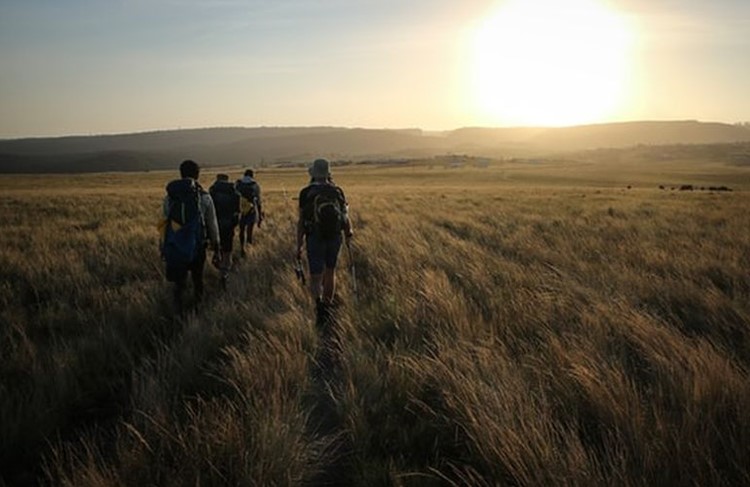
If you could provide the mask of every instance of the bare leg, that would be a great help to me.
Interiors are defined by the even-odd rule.
[[[330,268],[326,267],[323,273],[322,278],[322,282],[323,300],[328,304],[332,303],[335,292],[335,268]]]
[[[323,274],[311,274],[310,279],[310,289],[313,299],[317,303],[321,299],[321,295],[323,279]]]
[[[204,248],[198,255],[195,261],[190,265],[190,271],[193,283],[194,291],[196,302],[200,302],[202,300],[204,292],[203,276],[206,257],[206,252]]]
[[[231,252],[227,251],[222,253],[221,258],[219,263],[219,267],[221,282],[222,289],[226,291],[229,277],[229,273],[231,268],[231,263],[232,259]]]
[[[222,255],[221,267],[222,271],[227,272],[231,269],[232,263],[232,256],[231,252],[223,252]]]
[[[246,232],[245,234],[246,229],[246,225],[240,225],[239,230],[240,250],[242,257],[246,254],[245,248]]]
[[[247,226],[247,243],[250,245],[254,244],[253,243],[253,238],[254,224],[252,224]]]

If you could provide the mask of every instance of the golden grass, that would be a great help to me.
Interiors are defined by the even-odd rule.
[[[353,485],[735,485],[750,484],[750,376],[750,224],[747,170],[713,171],[709,164],[692,169],[704,180],[683,179],[685,172],[628,169],[628,191],[620,173],[604,173],[599,166],[529,165],[508,162],[485,169],[418,166],[398,168],[346,167],[334,174],[350,200],[354,222],[358,295],[355,302],[343,254],[338,290],[345,303],[329,333],[316,329],[311,304],[292,271],[296,194],[307,178],[300,170],[260,170],[268,217],[248,258],[240,263],[225,294],[220,293],[216,271],[207,269],[208,297],[203,307],[183,320],[173,318],[159,258],[155,225],[167,173],[1,178],[0,293],[3,359],[0,368],[0,422],[2,481],[21,485],[43,480],[56,485],[293,485],[337,482]],[[737,190],[729,193],[661,191],[658,183],[728,184]],[[321,376],[314,363],[327,345],[338,366]]]

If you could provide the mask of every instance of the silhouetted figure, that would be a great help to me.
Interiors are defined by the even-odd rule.
[[[236,190],[241,195],[241,214],[239,222],[241,255],[246,256],[245,243],[252,246],[253,240],[253,230],[256,223],[260,227],[264,217],[262,208],[261,191],[260,185],[254,178],[254,173],[252,169],[247,169],[242,178],[235,183]]]
[[[196,303],[201,301],[204,292],[203,277],[207,246],[210,241],[215,252],[220,252],[220,239],[214,205],[210,196],[198,183],[200,168],[198,164],[191,160],[184,160],[179,167],[181,179],[171,181],[166,187],[167,194],[163,202],[163,220],[162,256],[166,263],[166,279],[174,283],[174,301],[179,312],[183,310],[183,295],[187,282],[187,273],[191,274],[195,299]]]
[[[221,275],[222,285],[225,289],[232,264],[232,254],[235,229],[239,222],[240,214],[240,196],[235,189],[235,185],[230,182],[227,174],[217,174],[215,183],[208,189],[214,204],[219,230],[221,246],[221,254],[216,263]]]
[[[348,214],[348,206],[343,190],[334,184],[331,178],[329,161],[318,158],[308,170],[312,179],[309,185],[301,190],[299,196],[299,217],[297,227],[297,259],[301,258],[304,244],[306,248],[310,275],[310,291],[315,302],[319,319],[328,319],[335,292],[335,269],[343,238],[350,239],[353,233]]]

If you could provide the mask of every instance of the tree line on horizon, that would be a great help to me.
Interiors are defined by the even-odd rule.
[[[207,165],[250,165],[304,162],[322,154],[333,160],[352,160],[356,161],[427,158],[455,153],[487,158],[540,157],[553,153],[605,149],[626,149],[640,146],[687,145],[691,147],[722,144],[728,146],[707,149],[713,154],[726,158],[728,154],[749,152],[742,144],[750,144],[750,132],[747,125],[735,125],[690,121],[670,122],[635,122],[560,128],[465,128],[444,132],[425,132],[418,129],[357,129],[330,127],[274,127],[191,129],[110,135],[0,140],[0,173],[64,173],[159,170],[171,168],[176,161],[189,157],[203,161]]]

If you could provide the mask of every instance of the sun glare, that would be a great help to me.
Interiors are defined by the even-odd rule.
[[[509,125],[569,125],[597,122],[617,114],[624,104],[628,88],[631,66],[631,49],[634,39],[633,30],[625,18],[601,0],[505,0],[484,20],[474,34],[473,59],[474,89],[478,115],[482,123]]]

